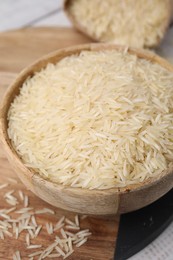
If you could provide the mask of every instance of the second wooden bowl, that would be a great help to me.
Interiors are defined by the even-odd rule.
[[[39,197],[51,204],[57,207],[63,208],[63,209],[85,214],[106,215],[111,215],[119,213],[129,212],[145,206],[153,202],[162,196],[173,187],[173,168],[169,168],[156,177],[148,179],[148,180],[138,184],[128,186],[124,188],[113,188],[105,190],[91,190],[79,188],[67,187],[57,184],[45,179],[31,169],[26,167],[14,149],[9,139],[7,132],[8,123],[7,119],[7,115],[10,105],[14,98],[19,92],[22,85],[28,76],[33,76],[36,71],[39,71],[49,63],[56,63],[64,57],[74,54],[79,54],[82,50],[95,51],[115,49],[121,52],[125,50],[125,47],[105,44],[87,44],[89,45],[84,45],[63,49],[44,57],[21,72],[8,90],[1,106],[0,113],[0,137],[8,158],[12,166],[24,184]],[[128,53],[136,54],[139,58],[146,59],[154,63],[156,63],[170,71],[173,72],[173,67],[163,59],[156,55],[150,52],[129,48]]]

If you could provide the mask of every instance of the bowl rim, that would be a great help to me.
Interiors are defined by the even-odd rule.
[[[135,54],[138,58],[148,60],[152,63],[156,63],[168,70],[173,72],[173,66],[168,62],[164,59],[152,52],[146,50],[119,45],[112,44],[98,43],[91,43],[87,44],[78,45],[57,50],[49,54],[45,55],[21,71],[13,82],[9,87],[6,92],[2,100],[0,108],[0,135],[2,143],[6,151],[10,156],[12,160],[14,160],[18,163],[19,167],[24,169],[26,173],[31,180],[36,177],[40,182],[45,181],[43,182],[49,186],[52,185],[60,190],[67,190],[74,193],[86,194],[87,191],[90,195],[103,194],[118,194],[131,193],[135,192],[139,190],[144,190],[154,185],[156,185],[167,176],[173,174],[173,166],[171,166],[158,175],[150,177],[146,180],[142,182],[135,184],[131,184],[124,187],[116,187],[105,189],[92,189],[82,188],[67,186],[53,182],[50,180],[45,178],[35,171],[24,164],[12,145],[7,132],[7,116],[8,110],[13,99],[18,94],[19,90],[22,86],[23,82],[30,76],[32,77],[34,73],[39,71],[43,68],[49,63],[55,63],[63,58],[75,54],[79,54],[82,50],[89,51],[116,50],[122,52],[127,52],[131,54]]]

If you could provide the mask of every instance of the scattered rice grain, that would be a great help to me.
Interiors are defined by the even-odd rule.
[[[4,234],[2,230],[0,230],[0,239],[4,240]]]
[[[13,255],[13,260],[21,260],[20,252],[18,251],[16,251]]]
[[[10,184],[7,183],[2,184],[0,186],[0,190],[5,188]]]
[[[18,193],[21,200],[22,202],[24,199],[24,195],[22,191],[20,190],[19,189]]]
[[[47,213],[54,214],[56,213],[52,210],[47,208],[44,208],[40,210],[36,210],[35,213],[36,214],[44,214]]]
[[[53,253],[55,254],[51,254],[46,257],[51,258],[56,258],[62,255],[60,254]]]
[[[51,223],[46,223],[46,229],[49,235],[53,234],[53,224]]]
[[[31,220],[33,225],[36,227],[38,226],[34,215],[32,215]]]
[[[76,226],[79,226],[79,216],[77,214],[75,217],[75,222]]]
[[[38,236],[40,231],[41,231],[42,227],[42,225],[39,225],[36,230],[34,236],[35,237],[37,237]]]
[[[27,249],[35,249],[43,247],[41,246],[43,245],[38,245],[34,244],[36,245],[31,245],[27,246]]]
[[[65,257],[65,254],[62,249],[58,246],[55,247],[55,248],[58,253],[62,256]]]
[[[27,246],[30,246],[30,236],[28,232],[26,235],[26,242]]]
[[[76,226],[76,223],[75,223],[70,220],[66,218],[65,220],[65,224],[66,223],[72,226]]]
[[[10,237],[14,236],[12,234],[12,233],[7,230],[4,230],[3,232]]]
[[[34,257],[39,255],[42,254],[43,251],[41,251],[43,250],[39,251],[29,254],[29,257]]]
[[[85,242],[89,239],[88,238],[84,238],[83,240],[76,244],[76,247],[79,247],[85,243],[87,243]]]
[[[26,194],[24,197],[24,207],[28,207],[29,202],[28,197]]]
[[[72,250],[68,252],[63,258],[64,259],[65,259],[71,255],[74,251],[75,250]]]
[[[64,239],[67,239],[67,236],[63,228],[61,228],[60,231],[61,234]]]
[[[80,227],[68,225],[65,226],[66,229],[75,230],[80,230]]]

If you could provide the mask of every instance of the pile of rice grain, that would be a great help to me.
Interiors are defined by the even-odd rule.
[[[125,52],[112,50],[95,52],[83,51],[78,55],[73,55],[65,58],[56,64],[48,64],[46,68],[35,74],[32,78],[28,78],[21,88],[20,93],[14,100],[9,110],[8,117],[8,134],[15,149],[26,165],[32,168],[42,176],[60,184],[92,189],[105,189],[113,187],[122,187],[130,184],[142,182],[150,177],[158,175],[170,165],[173,158],[173,74],[160,66]]]
[[[170,21],[170,0],[144,0],[146,1],[138,0],[109,0],[105,1],[99,0],[94,0],[90,1],[86,0],[67,0],[68,4],[66,4],[66,10],[69,17],[74,24],[76,26],[91,37],[99,41],[110,42],[138,47],[150,47],[157,46],[164,35]]]
[[[18,249],[13,255],[13,260],[18,260],[25,259],[34,260],[37,255],[38,260],[50,258],[48,259],[67,259],[78,248],[86,243],[91,235],[90,229],[81,229],[80,225],[82,220],[88,216],[84,216],[79,217],[77,214],[72,220],[63,215],[57,222],[57,216],[53,210],[49,208],[44,208],[40,209],[30,206],[30,198],[20,190],[17,191],[15,186],[13,186],[14,189],[3,192],[7,187],[12,185],[18,183],[16,179],[5,178],[12,183],[4,183],[0,184],[0,191],[3,195],[1,199],[2,205],[4,204],[3,199],[4,197],[6,208],[0,208],[0,242],[10,237],[13,242],[13,250],[15,250],[15,240],[17,240],[17,249],[19,246],[19,242],[22,242],[23,248],[21,252]],[[46,239],[45,228],[48,235],[49,241]],[[46,241],[46,247],[38,242],[45,243]],[[48,219],[52,222],[45,223]],[[50,214],[55,216],[51,218]]]

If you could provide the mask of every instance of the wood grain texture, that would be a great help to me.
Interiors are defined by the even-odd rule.
[[[48,53],[56,50],[60,48],[66,47],[78,44],[87,43],[91,42],[91,40],[73,29],[67,28],[54,28],[50,27],[44,28],[32,28],[22,29],[17,31],[13,31],[2,33],[0,33],[0,71],[18,72],[33,62],[40,57]]]
[[[81,221],[81,228],[89,228],[93,234],[89,239],[87,243],[81,247],[75,250],[74,254],[67,259],[72,260],[92,260],[109,260],[113,259],[113,257],[115,242],[118,230],[119,218],[118,216],[112,218],[110,217],[88,217]],[[44,249],[45,248],[54,241],[54,235],[48,236],[45,226],[46,222],[51,222],[55,224],[63,215],[71,219],[74,219],[75,214],[70,212],[55,208],[51,206],[37,197],[31,192],[20,182],[9,163],[6,157],[3,152],[1,145],[0,148],[0,184],[5,183],[11,183],[10,186],[0,191],[0,209],[6,208],[10,207],[5,201],[3,197],[4,192],[11,190],[20,190],[29,196],[30,200],[30,206],[36,209],[41,209],[47,207],[52,209],[56,212],[55,216],[49,215],[37,215],[37,222],[43,225],[43,229],[41,232],[39,237],[33,240],[33,243],[38,244],[42,244]],[[21,250],[22,260],[28,259],[27,255],[32,252],[37,250],[30,250],[26,249],[25,237],[26,233],[25,232],[20,235],[19,240],[13,239],[6,236],[5,240],[0,240],[0,259],[7,260],[11,260],[13,253],[17,250]],[[0,72],[0,99],[1,99],[5,91],[16,75],[11,73],[4,73]],[[9,181],[9,177],[17,180],[17,184],[14,184]],[[17,195],[17,191],[15,194]],[[13,217],[13,213],[11,216]]]

